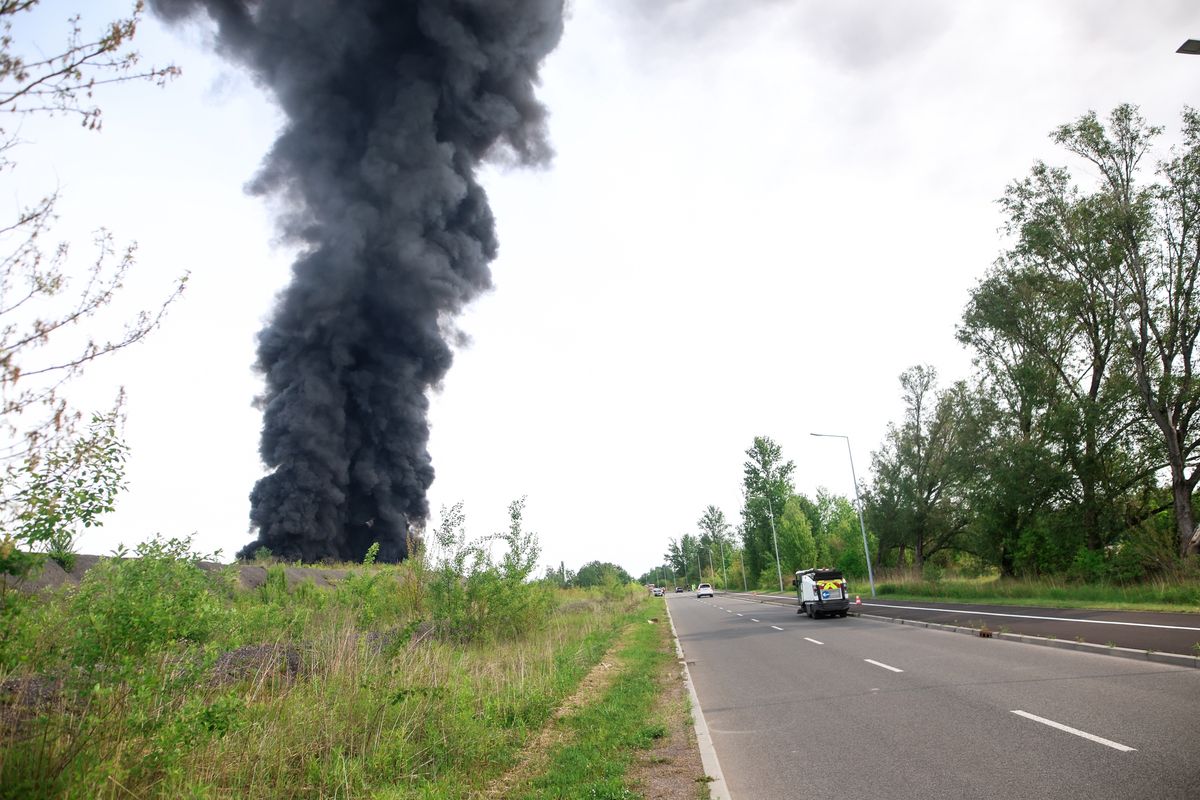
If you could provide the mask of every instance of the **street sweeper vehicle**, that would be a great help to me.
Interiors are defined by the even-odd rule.
[[[845,579],[841,571],[835,569],[813,568],[796,572],[794,583],[797,589],[799,602],[798,613],[806,613],[811,619],[827,615],[845,617],[850,607],[850,600]]]

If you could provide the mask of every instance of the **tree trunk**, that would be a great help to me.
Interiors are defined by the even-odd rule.
[[[1180,547],[1180,556],[1185,558],[1189,556],[1200,555],[1200,531],[1196,528],[1191,498],[1193,482],[1186,480],[1181,470],[1177,476],[1175,468],[1172,468],[1172,486],[1175,516]]]

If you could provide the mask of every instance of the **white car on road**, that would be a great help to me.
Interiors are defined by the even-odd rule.
[[[697,587],[696,596],[697,598],[710,597],[710,598],[714,597],[714,592],[712,586],[706,583],[702,583]]]

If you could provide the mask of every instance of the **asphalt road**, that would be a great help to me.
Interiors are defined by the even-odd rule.
[[[1195,656],[1200,652],[1200,614],[1126,611],[990,605],[863,598],[861,607],[855,606],[860,612],[895,618],[920,620],[942,624],[978,627],[982,623],[992,630],[1101,644]],[[795,605],[797,597],[792,593],[783,596]]]
[[[730,793],[737,800],[784,797],[886,798],[890,800],[952,798],[1200,798],[1200,670],[967,636],[861,618],[811,620],[787,606],[773,606],[722,595],[705,601],[686,594],[668,596],[667,602]]]

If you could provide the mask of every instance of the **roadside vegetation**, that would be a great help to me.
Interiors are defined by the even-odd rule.
[[[916,364],[898,375],[903,412],[873,449],[869,477],[857,487],[870,557],[876,572],[912,574],[912,579],[885,582],[888,591],[920,596],[1194,607],[1200,575],[1200,534],[1193,502],[1200,479],[1200,139],[1200,111],[1185,107],[1171,131],[1144,119],[1136,106],[1124,104],[1103,118],[1090,111],[1050,132],[1062,163],[1039,161],[1001,192],[1002,235],[996,260],[971,292],[954,334],[972,356],[972,374],[946,383],[931,365]],[[760,435],[745,452],[742,513],[736,530],[713,505],[704,510],[695,532],[670,542],[662,564],[643,579],[776,591],[798,567],[831,566],[861,580],[866,577],[866,559],[856,506],[844,497],[798,494],[792,482],[794,465],[771,438]],[[942,575],[962,574],[966,581],[939,580]]]
[[[538,800],[554,798],[633,798],[647,796],[685,800],[709,797],[707,782],[694,744],[692,724],[674,651],[674,644],[662,599],[648,599],[643,609],[665,616],[638,619],[626,630],[601,667],[605,672],[570,712],[556,721],[557,736],[542,754],[537,769],[523,771],[493,790],[493,796]]]
[[[522,528],[520,500],[510,507],[510,530],[484,540],[468,540],[460,505],[446,511],[427,554],[398,565],[354,564],[327,588],[317,588],[320,570],[309,580],[287,580],[303,570],[267,562],[262,585],[245,587],[238,566],[206,570],[186,539],[157,539],[87,570],[79,586],[33,596],[6,591],[6,627],[0,635],[0,798],[151,798],[468,797],[512,766],[531,735],[541,729],[647,601],[644,589],[624,584],[583,591],[529,579],[537,557],[537,540]],[[494,561],[487,553],[498,541],[505,546]]]
[[[1100,582],[1073,582],[1067,578],[1044,577],[1008,578],[997,575],[974,577],[941,576],[936,579],[922,578],[910,572],[889,572],[876,578],[878,596],[905,600],[961,601],[988,604],[1114,609],[1200,613],[1200,576],[1153,577],[1130,583]],[[864,582],[856,588],[867,591]]]

